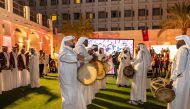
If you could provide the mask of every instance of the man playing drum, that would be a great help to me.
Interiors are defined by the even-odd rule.
[[[125,86],[125,87],[129,85],[129,78],[128,80],[126,76],[124,76],[123,70],[125,67],[130,65],[131,59],[130,49],[128,48],[124,48],[123,50],[118,57],[118,59],[120,63],[118,71],[118,74],[116,84],[120,87],[121,86]]]
[[[86,109],[86,104],[84,100],[83,95],[81,91],[82,90],[78,90],[80,86],[79,87],[79,82],[77,79],[77,70],[79,61],[77,60],[83,60],[83,58],[82,56],[78,54],[78,55],[73,51],[74,45],[74,41],[75,37],[73,36],[65,36],[62,41],[60,50],[59,55],[58,62],[58,66],[59,80],[61,89],[62,99],[62,109]]]
[[[176,97],[175,98],[170,104],[169,102],[167,109],[189,109],[190,107],[190,40],[189,36],[183,35],[176,37],[177,43],[177,48],[178,50],[174,58],[174,62],[173,63],[171,72],[171,76],[170,80],[171,80],[170,84],[167,85],[167,87],[172,87],[172,85],[175,92]]]
[[[146,81],[148,69],[149,65],[150,67],[151,61],[151,56],[145,45],[143,43],[139,43],[141,44],[138,44],[138,54],[136,60],[130,64],[134,65],[134,69],[136,70],[135,76],[134,74],[131,90],[130,99],[129,103],[132,104],[137,105],[138,103],[143,104],[144,104],[145,101],[146,103]]]
[[[86,37],[80,37],[77,43],[76,44],[75,49],[74,49],[76,53],[81,55],[84,56],[84,61],[83,59],[82,63],[86,64],[90,62],[91,61],[93,57],[92,56],[88,54],[88,52],[86,48],[88,45],[88,38]],[[91,101],[94,97],[94,92],[93,85],[87,85],[81,84],[81,90],[83,93],[85,101],[87,105],[91,103]]]

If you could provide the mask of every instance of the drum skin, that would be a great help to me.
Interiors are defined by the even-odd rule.
[[[93,64],[97,71],[97,78],[95,79],[99,80],[104,79],[106,74],[103,63],[101,61],[98,60],[94,61],[93,61],[89,63]]]
[[[132,79],[135,73],[135,71],[133,67],[131,66],[133,65],[129,65],[129,66],[124,67],[123,71],[124,75],[128,78],[131,78]]]
[[[167,103],[172,102],[175,98],[175,94],[174,90],[169,89],[169,88],[162,87],[158,89],[157,88],[155,95],[157,100],[161,101],[162,102]]]
[[[97,77],[97,71],[95,67],[93,66],[95,65],[89,64],[84,64],[83,67],[82,65],[78,71],[78,73],[77,77],[80,82],[85,85],[89,85],[95,82],[95,81]]]

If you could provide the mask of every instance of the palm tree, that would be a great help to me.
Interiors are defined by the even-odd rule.
[[[82,17],[78,20],[80,21],[71,22],[67,21],[65,22],[64,20],[63,27],[63,34],[66,35],[74,35],[77,39],[82,36],[91,37],[92,37],[93,31],[94,31],[91,19],[87,19],[83,17]]]
[[[181,31],[182,35],[183,35],[187,34],[187,30],[190,26],[190,4],[185,2],[181,3],[177,3],[172,7],[168,9],[168,19],[163,21],[162,23],[161,21],[161,25],[162,29],[159,31],[158,36],[159,36],[167,29],[181,29]]]

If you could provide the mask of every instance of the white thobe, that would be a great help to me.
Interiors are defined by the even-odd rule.
[[[18,73],[20,73],[20,77],[21,81],[20,79],[21,83],[21,86],[27,86],[29,84],[28,81],[28,70],[26,69],[24,69]],[[24,62],[25,67],[26,65],[26,58],[24,54],[21,54],[22,58]]]
[[[124,86],[125,85],[129,85],[129,80],[123,73],[123,69],[127,66],[129,66],[131,61],[130,60],[130,54],[128,54],[120,53],[122,54],[118,56],[118,59],[120,63],[118,71],[118,74],[116,84],[119,85]],[[123,58],[126,57],[126,59]]]
[[[172,102],[168,104],[168,108],[166,109],[189,109],[190,107],[190,51],[188,47],[188,50],[186,46],[181,46],[183,47],[180,47],[176,54],[172,67],[171,74],[171,78],[173,81],[173,88],[175,92],[175,98]],[[179,75],[181,76],[178,76]]]
[[[12,75],[11,77],[12,73],[11,70],[2,70],[2,80],[3,82],[2,87],[3,91],[8,91],[13,89],[13,86],[12,83],[13,85],[12,80]],[[7,64],[6,66],[9,67],[10,65],[10,61],[9,54],[4,52],[5,53],[3,53],[6,58]]]
[[[30,57],[29,62],[30,76],[31,89],[32,88],[36,88],[40,87],[39,77],[40,79],[39,74],[39,58],[37,54],[32,54]]]
[[[18,63],[17,58],[17,54],[13,52],[12,52],[15,64],[15,68],[12,69],[12,79],[13,83],[12,81],[13,85],[13,88],[15,88],[19,87],[19,83],[18,78],[19,80],[18,70],[18,66],[17,68]]]
[[[80,82],[82,93],[83,91],[84,98],[87,105],[90,104],[91,104],[92,99],[94,99],[95,95],[94,89],[94,85],[93,84],[89,85],[85,85],[81,83]],[[73,49],[77,52],[76,53],[81,55],[84,56],[84,62],[85,64],[89,63],[90,59],[91,61],[93,57],[92,56],[88,54],[87,50],[83,44],[81,45],[75,47],[77,48]]]
[[[48,73],[48,67],[49,61],[49,57],[46,53],[45,55],[44,68],[43,72],[46,76]]]
[[[148,67],[148,63],[146,57],[146,55],[144,51],[140,50],[138,53],[137,57],[134,63],[134,69],[136,70],[135,74],[133,78],[131,89],[130,98],[132,100],[137,101],[141,100],[142,102],[146,102],[146,82]]]
[[[77,54],[71,49],[73,48],[68,47],[64,47],[62,52],[59,55],[58,66],[59,80],[61,89],[62,99],[62,109],[86,109],[86,104],[84,100],[83,95],[81,91],[80,89],[79,91],[80,86],[79,85],[79,81],[77,79],[77,66],[78,68]]]
[[[101,79],[103,80],[97,80],[98,91],[100,89],[106,89],[106,78]],[[107,56],[104,54],[98,54],[98,60],[102,61],[106,61],[107,60]],[[107,71],[106,74],[108,73]],[[103,60],[103,58],[104,58],[104,59]]]

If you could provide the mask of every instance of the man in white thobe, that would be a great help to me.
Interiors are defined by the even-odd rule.
[[[2,79],[3,83],[2,81],[2,87],[3,91],[8,91],[13,89],[12,80],[11,76],[12,74],[10,66],[10,57],[8,52],[8,48],[7,46],[3,46],[3,48],[2,46],[3,52],[0,53],[0,59],[1,67]]]
[[[87,108],[81,90],[79,90],[80,86],[79,87],[79,82],[77,79],[77,70],[79,62],[78,60],[82,60],[83,57],[80,55],[79,54],[77,55],[73,50],[75,44],[74,43],[74,36],[65,36],[62,41],[60,50],[58,60],[58,66],[59,80],[61,89],[62,99],[62,109],[85,109]]]
[[[141,42],[138,46],[138,53],[137,57],[135,61],[131,63],[134,67],[134,68],[136,71],[135,75],[134,75],[131,88],[130,99],[129,103],[136,105],[139,103],[140,104],[144,104],[145,101],[146,103],[146,83],[148,68],[150,66],[151,60],[151,56],[145,45],[142,43]]]
[[[11,74],[12,78],[12,82],[13,88],[15,88],[19,87],[19,83],[18,78],[19,80],[18,68],[17,53],[17,47],[13,47],[12,52],[10,52],[10,63],[12,71],[12,76]]]
[[[74,49],[76,53],[81,55],[84,56],[84,61],[82,63],[86,64],[90,62],[91,61],[93,57],[92,56],[88,54],[88,52],[86,48],[88,45],[88,38],[86,37],[80,37],[78,41],[75,46],[75,49]],[[90,105],[92,100],[95,96],[94,88],[92,84],[90,85],[85,85],[81,83],[80,86],[81,84],[81,90],[83,93],[85,101],[88,106],[89,103]]]
[[[39,77],[40,79],[39,74],[39,59],[38,55],[35,50],[34,48],[29,49],[31,50],[31,54],[29,60],[29,64],[30,78],[31,88],[36,88],[40,87],[40,84]]]
[[[108,59],[105,53],[104,52],[104,48],[99,48],[98,59],[99,61],[103,62],[103,63],[108,61]],[[100,89],[106,89],[106,77],[101,80],[97,80],[98,91]],[[108,73],[107,71],[106,74]]]
[[[26,58],[25,53],[25,49],[21,49],[21,52],[18,56],[18,67],[20,78],[20,85],[22,86],[26,86],[30,83],[27,82],[29,81],[28,78],[28,74],[26,73],[28,73],[26,61],[27,61]]]
[[[174,61],[172,66],[171,75],[171,79],[170,77],[171,82],[170,82],[169,86],[173,86],[173,88],[175,92],[175,99],[170,103],[168,105],[167,109],[189,109],[190,107],[190,40],[189,36],[183,35],[176,37],[177,43],[177,48],[178,50],[174,58]]]
[[[130,65],[131,60],[130,49],[128,48],[124,48],[123,50],[118,57],[118,59],[120,63],[118,71],[118,74],[116,83],[119,87],[123,86],[127,87],[125,86],[129,86],[129,80],[123,73],[123,71],[125,67]]]

